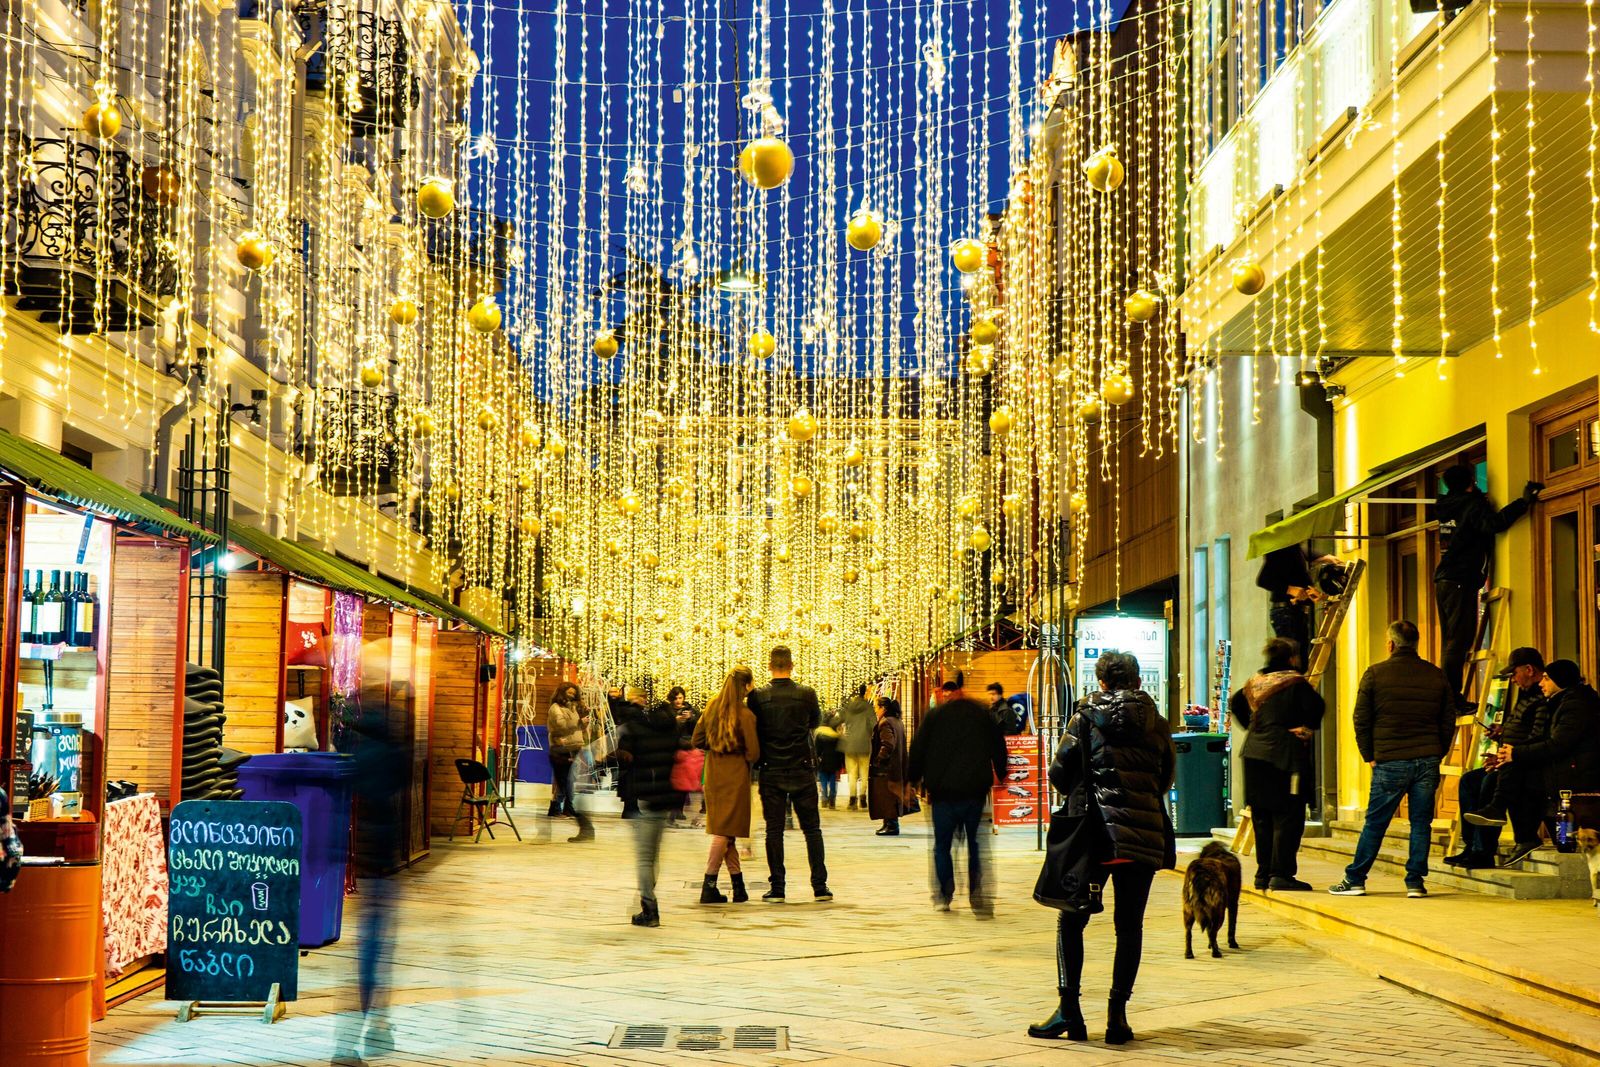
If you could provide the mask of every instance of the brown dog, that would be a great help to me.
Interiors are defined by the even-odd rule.
[[[1189,864],[1185,874],[1183,889],[1183,914],[1186,930],[1186,959],[1193,959],[1192,940],[1193,927],[1197,921],[1208,936],[1212,957],[1222,958],[1217,938],[1226,913],[1228,928],[1227,946],[1237,950],[1236,927],[1242,880],[1240,862],[1226,847],[1217,842],[1210,842],[1204,847],[1198,857]]]

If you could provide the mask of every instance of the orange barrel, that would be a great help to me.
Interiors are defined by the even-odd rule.
[[[98,968],[96,957],[100,923],[101,869],[99,863],[69,866],[23,868],[11,892],[0,895],[0,1063],[8,1067],[88,1067],[89,1038],[93,982]]]

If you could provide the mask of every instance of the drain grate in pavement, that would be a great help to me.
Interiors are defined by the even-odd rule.
[[[621,1025],[616,1027],[607,1047],[617,1049],[658,1049],[694,1052],[725,1051],[761,1052],[766,1051],[785,1051],[789,1048],[787,1027],[757,1026],[741,1026],[735,1027],[705,1026]]]

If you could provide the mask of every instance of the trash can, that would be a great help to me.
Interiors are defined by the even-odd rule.
[[[1175,831],[1178,835],[1209,835],[1213,828],[1224,825],[1225,770],[1228,756],[1228,736],[1223,734],[1201,733],[1180,733],[1173,736],[1176,757],[1173,789],[1169,799],[1170,810]]]
[[[349,859],[350,825],[354,760],[343,753],[312,752],[300,753],[258,754],[239,766],[237,779],[247,801],[285,801],[298,806],[302,816],[300,946],[306,948],[320,947],[340,937],[346,872]]]

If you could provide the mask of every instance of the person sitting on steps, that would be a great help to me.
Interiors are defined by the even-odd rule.
[[[1543,782],[1529,782],[1524,765],[1513,766],[1504,762],[1499,751],[1486,754],[1483,766],[1463,773],[1458,785],[1463,851],[1444,859],[1447,864],[1469,870],[1494,866],[1507,809],[1518,802],[1531,783],[1538,790]],[[1489,738],[1500,745],[1517,746],[1548,738],[1551,709],[1542,692],[1545,664],[1541,652],[1526,646],[1513,649],[1499,677],[1512,681],[1514,698],[1511,708],[1488,731]]]

